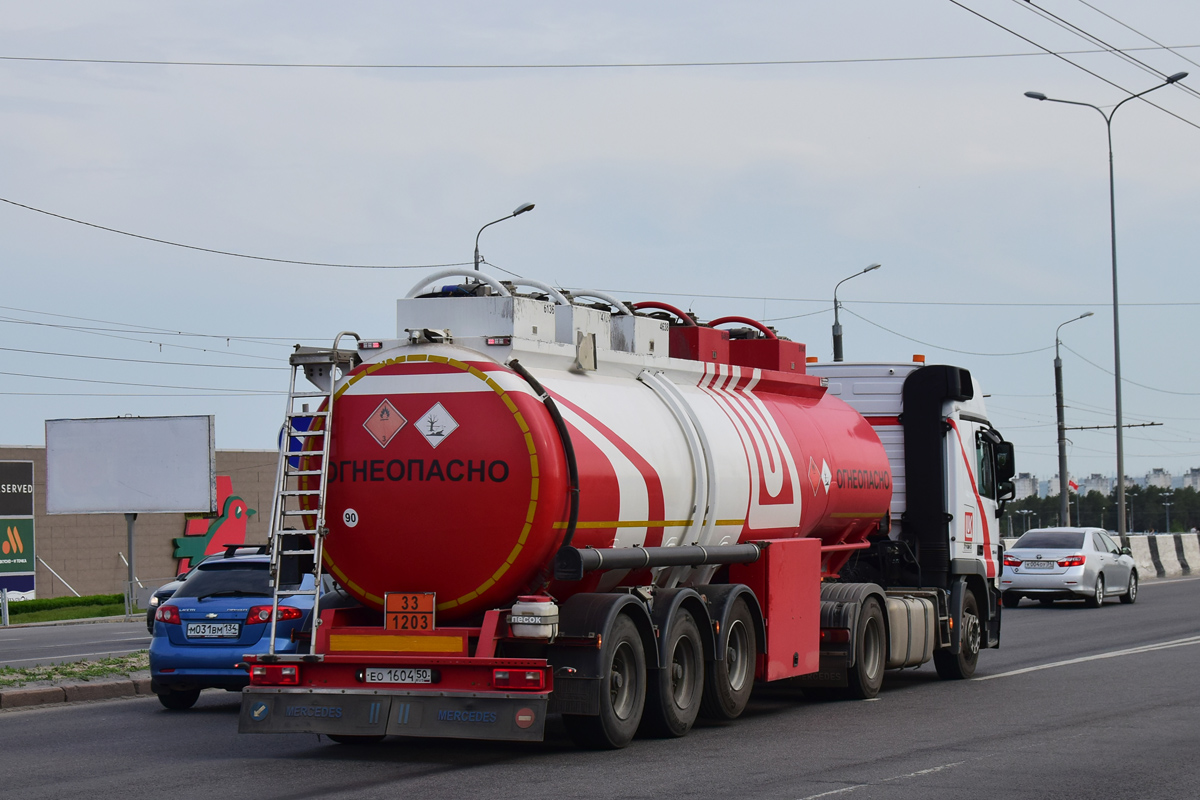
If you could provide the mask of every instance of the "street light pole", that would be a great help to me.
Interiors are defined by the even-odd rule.
[[[841,284],[856,277],[877,269],[881,267],[881,263],[874,263],[862,270],[840,281],[835,285],[834,296],[834,306],[835,318],[832,331],[833,341],[833,362],[843,362],[842,327],[840,324],[838,311],[840,306],[837,296],[837,291]]]
[[[1057,415],[1060,504],[1060,516],[1068,528],[1071,524],[1069,502],[1069,483],[1067,471],[1066,441],[1064,411],[1064,397],[1062,371],[1062,363],[1059,350],[1060,341],[1059,334],[1062,327],[1076,321],[1092,316],[1093,312],[1088,311],[1077,317],[1060,324],[1056,330],[1054,369],[1055,375]]]
[[[1161,495],[1164,499],[1163,503],[1166,513],[1166,527],[1165,531],[1167,534],[1171,534],[1170,521],[1170,507],[1174,504],[1167,501],[1173,498],[1173,492],[1165,492]]]
[[[498,223],[514,217],[534,209],[535,204],[531,203],[524,203],[518,207],[509,215],[488,223],[479,229],[475,240],[474,259],[474,267],[475,271],[479,271],[481,259],[479,248],[479,238],[484,229]]]
[[[1109,163],[1111,264],[1112,268],[1114,357],[1117,477],[1117,490],[1118,534],[1123,546],[1128,546],[1125,506],[1125,489],[1122,400],[1122,383],[1120,362],[1119,306],[1115,214],[1115,181],[1111,130],[1112,118],[1120,107],[1130,100],[1143,96],[1153,91],[1175,83],[1188,76],[1188,72],[1180,72],[1167,77],[1163,83],[1121,100],[1107,113],[1097,106],[1089,103],[1051,98],[1040,92],[1026,92],[1024,96],[1037,100],[1089,107],[1097,111],[1106,122]]]

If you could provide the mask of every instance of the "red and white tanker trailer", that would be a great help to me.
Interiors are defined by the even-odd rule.
[[[501,282],[481,272],[430,274],[397,304],[397,338],[372,340],[343,332],[329,349],[297,347],[272,529],[276,600],[297,592],[299,570],[328,573],[340,588],[319,597],[307,653],[250,656],[239,727],[242,732],[317,732],[340,742],[364,742],[387,735],[540,741],[548,714],[559,713],[572,737],[586,746],[622,747],[637,733],[682,737],[700,714],[730,720],[743,712],[755,682],[788,680],[817,692],[867,699],[879,692],[885,670],[934,662],[942,678],[973,675],[980,649],[999,646],[999,518],[1012,491],[1013,449],[989,423],[979,387],[965,368],[913,362],[806,364],[805,347],[752,320],[732,316],[703,324],[663,303],[626,304],[598,290],[562,291],[536,281]],[[315,388],[297,385],[301,370]]]

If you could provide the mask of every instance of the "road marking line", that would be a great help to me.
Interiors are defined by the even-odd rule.
[[[871,787],[890,782],[928,775],[952,768],[966,763],[966,761],[960,761],[929,768],[901,775],[889,777],[868,783],[859,784],[808,796],[800,800],[815,800],[819,798],[848,793],[859,789]]]
[[[0,665],[7,664],[12,664],[30,661],[37,661],[57,659],[62,659],[83,658],[89,656],[103,655],[105,656],[122,655],[137,652],[139,650],[108,650],[98,652],[78,654],[60,655],[53,655],[31,658],[6,660],[0,661]]]
[[[972,678],[971,681],[983,681],[1011,676],[1092,661],[1149,652],[1183,646],[1200,644],[1200,635],[1181,639],[1099,654],[1029,667],[993,675],[989,675]]]
[[[1139,589],[1143,589],[1149,586],[1178,583],[1181,582],[1190,582],[1200,580],[1200,577],[1185,577],[1187,578],[1167,579],[1147,579],[1139,583]]]

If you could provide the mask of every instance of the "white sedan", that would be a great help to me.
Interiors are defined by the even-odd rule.
[[[1027,532],[1004,555],[1001,583],[1003,606],[1016,607],[1022,598],[1036,599],[1044,605],[1050,605],[1056,600],[1083,600],[1091,607],[1099,607],[1108,596],[1119,595],[1122,603],[1135,603],[1138,589],[1138,577],[1135,563],[1128,548],[1121,548],[1102,528],[1059,527],[1034,529]]]

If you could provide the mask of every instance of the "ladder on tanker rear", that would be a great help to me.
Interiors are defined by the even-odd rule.
[[[319,624],[324,540],[328,532],[325,515],[326,495],[335,391],[338,379],[361,361],[356,350],[339,350],[340,339],[345,336],[360,340],[356,333],[341,332],[330,349],[297,346],[289,360],[292,368],[288,402],[282,431],[269,538],[272,597],[269,650],[263,661],[277,661],[285,659],[322,660],[321,654],[279,656],[276,652],[277,626],[281,601],[296,596],[312,596],[311,633],[313,643]],[[298,390],[297,379],[301,373],[317,390]],[[304,588],[303,575],[310,573],[314,578],[312,588]],[[299,565],[311,565],[308,570],[301,570]]]

